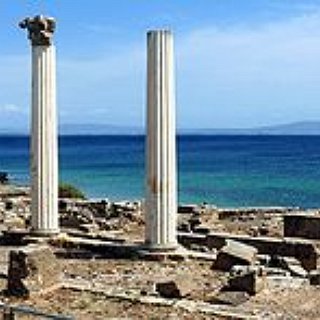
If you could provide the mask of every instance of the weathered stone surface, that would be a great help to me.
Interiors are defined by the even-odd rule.
[[[282,268],[268,267],[264,267],[264,273],[269,277],[277,276],[284,277],[290,277],[290,272],[288,270],[280,269]]]
[[[294,277],[287,275],[283,276],[280,275],[276,276],[269,276],[265,279],[268,283],[268,289],[271,290],[275,290],[273,289],[279,290],[280,288],[285,290],[292,289],[297,289],[308,286],[309,282],[309,280],[304,278]]]
[[[192,244],[190,247],[190,250],[194,251],[203,252],[210,252],[210,250],[205,246],[201,246],[196,244]]]
[[[286,269],[291,265],[297,265],[301,266],[301,264],[299,260],[294,257],[277,257],[277,258],[279,262],[280,266]]]
[[[320,285],[320,271],[319,269],[317,270],[313,270],[309,273],[309,277],[310,285]]]
[[[243,268],[242,270],[238,270],[238,272],[234,273],[231,274],[229,279],[228,280],[228,285],[223,289],[226,291],[242,291],[246,292],[251,295],[254,295],[263,288],[264,280],[264,278],[259,278],[257,274],[256,270],[250,267],[246,267],[248,268]]]
[[[281,267],[289,271],[292,276],[306,278],[308,275],[307,271],[302,267],[300,261],[293,257],[279,257],[280,267]]]
[[[257,257],[257,259],[260,265],[268,266],[270,263],[271,258],[270,255],[262,254],[258,254]]]
[[[178,235],[178,240],[180,244],[187,248],[189,248],[194,244],[202,246],[207,246],[207,240],[206,235],[200,234],[196,234],[188,232],[179,232]]]
[[[3,231],[2,234],[3,235],[0,239],[0,243],[2,244],[9,245],[21,245],[25,244],[25,239],[28,234],[29,234],[29,230],[25,230],[19,229],[21,230],[11,230]]]
[[[58,196],[58,150],[56,85],[56,54],[55,47],[52,43],[52,39],[55,28],[55,20],[49,17],[45,17],[40,15],[32,18],[26,18],[20,23],[20,27],[28,31],[28,36],[31,41],[32,47],[32,99],[30,158],[31,194],[31,207],[32,215],[31,224],[33,233],[38,236],[45,236],[59,233]]]
[[[209,234],[211,230],[210,231],[210,227],[203,224],[201,224],[199,225],[195,227],[194,226],[193,232],[201,234]]]
[[[190,224],[186,222],[181,222],[183,223],[179,223],[177,228],[179,231],[186,232],[191,232],[191,228]]]
[[[307,271],[300,265],[288,265],[288,269],[290,272],[292,276],[300,277],[302,278],[306,278],[308,275]]]
[[[28,38],[30,39],[33,46],[50,46],[52,42],[52,37],[55,30],[56,23],[54,19],[50,17],[44,17],[40,15],[33,18],[27,18],[20,22],[19,26],[24,29],[27,29],[28,33]]]
[[[175,136],[175,102],[174,77],[174,61],[173,36],[171,32],[167,30],[153,30],[148,32],[147,37],[147,104],[146,169],[147,179],[146,177],[145,218],[146,223],[145,232],[145,243],[153,250],[163,249],[165,250],[177,248],[176,230],[177,224],[177,184]]]
[[[179,205],[178,208],[178,213],[181,214],[190,214],[197,213],[199,210],[198,205],[194,204],[188,204],[184,205]]]
[[[269,230],[268,226],[264,225],[257,227],[257,235],[262,236],[267,236],[269,234]]]
[[[258,275],[256,276],[266,276],[266,274],[265,267],[257,265],[252,266],[238,265],[234,265],[230,271],[230,275],[235,275],[239,274],[246,273],[248,270],[253,271]]]
[[[216,295],[210,298],[210,302],[214,304],[221,304],[226,305],[237,306],[249,300],[250,297],[248,293],[243,291],[223,291],[221,292],[220,292]]]
[[[211,268],[225,271],[229,271],[234,265],[251,265],[255,263],[257,255],[257,251],[254,247],[250,246],[231,240],[227,240],[226,244],[218,253],[217,258],[212,267]]]
[[[228,239],[238,241],[253,246],[258,250],[259,254],[263,254],[283,256],[289,256],[297,258],[301,263],[302,267],[309,271],[317,268],[317,264],[318,252],[315,245],[311,240],[299,239],[262,237],[252,237],[245,235],[235,235],[227,233],[222,233],[212,232],[206,236],[206,245],[210,248],[219,248],[223,247]],[[193,240],[189,237],[188,241]],[[182,242],[185,239],[181,239]]]
[[[198,213],[194,214],[193,214],[191,218],[190,217],[189,222],[191,229],[192,230],[194,231],[197,227],[201,225],[202,221],[201,220],[200,214]]]
[[[93,223],[89,224],[91,223],[87,224],[80,224],[79,226],[79,230],[83,231],[84,232],[90,233],[97,232],[99,231],[99,227],[95,224]]]
[[[45,246],[31,245],[23,249],[10,251],[8,274],[7,291],[8,295],[28,297],[29,295],[40,293],[44,290],[49,289],[59,284],[61,273],[61,269],[58,261],[49,247]]]
[[[161,297],[168,298],[182,298],[187,296],[192,290],[192,283],[183,278],[179,278],[177,279],[160,282],[155,284],[155,288],[156,292],[158,292]]]
[[[298,237],[310,239],[320,239],[320,215],[316,214],[306,213],[302,213],[298,214],[292,214],[284,216],[284,237]]]

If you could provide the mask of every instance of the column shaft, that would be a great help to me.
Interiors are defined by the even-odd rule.
[[[173,38],[170,31],[149,31],[147,38],[147,124],[146,151],[146,169],[147,173],[146,182],[146,244],[155,249],[166,249],[175,248],[177,244],[176,235],[177,190],[176,175],[175,108],[174,70],[173,47]]]
[[[55,46],[39,45],[41,46],[32,46],[32,114],[31,137],[31,190],[32,228],[35,233],[44,234],[56,233],[58,229],[58,167],[57,136],[56,103],[56,85]]]

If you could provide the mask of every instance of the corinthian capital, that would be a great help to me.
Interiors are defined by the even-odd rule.
[[[39,15],[32,18],[27,18],[20,22],[19,25],[22,29],[27,29],[28,33],[28,38],[30,39],[32,46],[49,46],[52,44],[52,40],[53,34],[55,30],[56,23],[54,19],[50,17],[46,17]]]

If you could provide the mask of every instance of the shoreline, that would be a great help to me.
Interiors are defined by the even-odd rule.
[[[36,238],[30,234],[28,223],[31,214],[30,209],[29,187],[0,186],[0,216],[2,220],[0,232],[0,266],[4,279],[10,279],[9,260],[21,256],[39,266],[36,273],[28,274],[28,279],[44,279],[51,284],[53,279],[40,269],[44,266],[56,275],[54,289],[37,297],[31,295],[21,300],[13,298],[14,303],[29,304],[45,312],[49,310],[72,314],[80,318],[84,311],[82,302],[88,299],[86,320],[102,313],[107,317],[120,316],[129,317],[134,309],[138,316],[142,307],[149,316],[171,314],[203,319],[203,315],[223,317],[238,314],[245,320],[254,311],[262,319],[264,314],[281,315],[284,305],[291,308],[292,301],[300,301],[303,296],[316,297],[313,307],[318,305],[319,297],[317,259],[317,250],[320,246],[320,213],[316,212],[305,220],[307,211],[296,211],[297,208],[271,207],[220,208],[207,204],[180,204],[177,216],[177,231],[178,249],[171,253],[143,253],[145,224],[143,206],[140,201],[111,202],[104,199],[72,199],[64,198],[59,200],[60,233],[47,240],[41,239],[39,244],[35,245]],[[306,316],[305,311],[294,308],[294,314]],[[46,282],[34,282],[41,288],[47,289]],[[39,258],[39,254],[50,258],[46,264]],[[159,289],[162,285],[176,288],[169,291]],[[0,288],[6,289],[6,280],[0,282]],[[285,237],[285,232],[293,232],[293,237]],[[265,303],[275,297],[278,303]],[[23,279],[32,294],[34,289]],[[62,275],[63,285],[56,285]],[[61,301],[67,301],[66,305],[61,310]],[[186,309],[179,309],[178,305],[185,305]],[[319,240],[307,239],[312,235]],[[313,313],[304,319],[312,319]],[[289,226],[303,226],[293,229]],[[53,271],[51,263],[57,266]],[[60,267],[64,272],[56,272]],[[28,245],[29,240],[33,245]]]
[[[237,206],[218,206],[214,203],[207,202],[203,201],[204,202],[179,202],[178,205],[180,207],[209,207],[212,209],[223,211],[273,211],[277,212],[294,211],[303,211],[316,210],[320,209],[320,207],[308,207],[290,206],[268,205],[259,205]],[[23,193],[28,196],[30,188],[29,184],[21,184],[9,183],[7,184],[0,184],[0,196],[12,195],[17,194]],[[121,197],[114,199],[107,197],[86,197],[85,201],[94,202],[100,202],[106,200],[110,202],[118,203],[122,203],[129,202],[127,203],[139,202],[143,203],[145,198],[129,198]],[[64,200],[69,198],[61,198]]]

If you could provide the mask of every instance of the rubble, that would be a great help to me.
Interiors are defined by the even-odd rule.
[[[226,210],[207,205],[193,205],[181,209],[178,215],[178,240],[181,245],[174,252],[150,252],[142,245],[144,226],[143,201],[122,201],[114,203],[107,199],[80,200],[76,199],[61,199],[59,204],[62,233],[50,239],[49,244],[57,257],[62,269],[63,282],[77,284],[86,279],[90,290],[102,292],[113,290],[115,296],[124,297],[118,305],[123,305],[129,295],[138,304],[146,302],[152,309],[162,300],[171,308],[178,305],[186,310],[195,310],[197,302],[201,305],[207,303],[203,310],[226,308],[225,317],[235,314],[245,314],[251,304],[255,310],[256,301],[267,301],[285,290],[289,298],[293,294],[292,289],[310,292],[320,286],[320,278],[317,266],[319,243],[315,240],[309,240],[298,238],[283,238],[283,217],[292,211],[279,208]],[[0,197],[1,245],[0,250],[12,250],[11,245],[20,245],[16,252],[24,251],[26,242],[39,241],[29,235],[30,203],[27,195],[19,195]],[[20,280],[12,281],[14,272],[6,256],[1,253],[0,258],[2,281],[7,282],[7,278],[11,279],[7,286],[13,293],[30,298],[36,294],[49,290],[60,281],[55,275],[49,276],[52,271],[48,266],[37,266],[37,253],[25,254],[26,267],[19,267]],[[279,309],[274,309],[272,304],[268,304],[260,310],[262,315],[269,315],[269,309],[279,313]],[[29,270],[27,278],[21,277],[24,269],[40,269],[33,275]],[[10,223],[19,220],[25,224],[17,224],[10,228]],[[56,301],[52,299],[51,304],[56,306]],[[46,275],[35,276],[42,272]],[[9,264],[10,273],[6,272]],[[49,263],[50,258],[44,260]]]
[[[199,208],[197,204],[186,204],[184,205],[179,205],[178,208],[178,214],[192,214],[197,213],[199,212]]]
[[[223,291],[242,291],[246,292],[250,295],[254,295],[258,292],[262,290],[264,283],[264,277],[258,277],[258,273],[257,273],[256,269],[249,267],[242,267],[231,273],[228,282],[227,286],[223,288]]]
[[[257,249],[259,254],[264,254],[295,257],[300,261],[302,266],[308,271],[312,270],[317,268],[318,251],[313,241],[303,239],[295,238],[296,239],[288,238],[260,237],[251,237],[247,235],[238,235],[212,232],[206,236],[206,245],[210,248],[220,248],[225,245],[226,241],[229,239],[241,242],[252,246]]]
[[[296,277],[307,278],[308,276],[308,272],[300,265],[288,265],[288,270],[290,271],[291,275]]]
[[[59,262],[55,257],[51,249],[46,246],[30,245],[24,248],[10,251],[8,272],[7,293],[9,296],[28,297],[31,295],[38,294],[53,287],[57,287],[60,283],[61,279],[61,270]]]
[[[170,280],[169,280],[156,283],[155,286],[155,290],[161,297],[168,298],[182,298],[187,296],[192,290],[192,283],[183,278],[178,279]]]
[[[257,256],[257,249],[251,246],[243,244],[239,242],[231,240],[227,240],[225,246],[218,251],[217,258],[212,267],[218,270],[229,271],[235,265],[251,265],[255,264]]]
[[[308,276],[308,272],[302,267],[300,261],[295,258],[291,257],[279,257],[280,266],[285,269],[289,271],[292,276],[301,277],[301,278],[305,278]]]
[[[209,234],[210,232],[211,231],[209,226],[203,224],[199,224],[201,225],[198,225],[193,228],[193,232],[201,234]]]
[[[310,271],[309,276],[310,284],[312,285],[319,286],[320,284],[320,270],[318,269],[316,270],[314,270]]]
[[[209,302],[213,304],[218,304],[236,306],[242,304],[250,299],[250,295],[247,292],[243,291],[222,291],[210,298]]]
[[[303,212],[288,214],[284,215],[284,237],[298,237],[308,239],[320,239],[320,216],[319,212]]]

